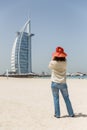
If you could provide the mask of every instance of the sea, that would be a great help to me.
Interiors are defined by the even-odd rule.
[[[82,75],[84,76],[76,75],[78,76],[72,75],[74,76],[67,76],[67,79],[87,79],[87,75]],[[50,79],[51,76],[41,76],[40,78]],[[39,77],[34,77],[37,78]]]
[[[76,76],[67,76],[68,79],[87,79],[87,75],[79,76],[80,75]]]

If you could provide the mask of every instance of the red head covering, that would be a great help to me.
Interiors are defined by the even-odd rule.
[[[57,51],[52,54],[52,58],[57,57],[66,57],[68,55],[63,51],[65,50],[61,47],[57,47],[56,50]]]

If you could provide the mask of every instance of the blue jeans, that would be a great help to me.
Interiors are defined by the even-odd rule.
[[[52,82],[51,86],[52,90],[53,97],[54,101],[54,105],[55,115],[56,117],[60,117],[60,111],[59,98],[59,89],[64,99],[66,106],[69,116],[73,116],[74,115],[71,103],[69,97],[67,86],[67,84],[65,83],[60,83]]]

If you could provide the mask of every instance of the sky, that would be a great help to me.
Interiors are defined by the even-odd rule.
[[[4,73],[7,69],[10,71],[11,53],[14,41],[16,36],[16,32],[21,30],[21,29],[29,18],[31,19],[31,32],[35,34],[35,35],[32,39],[32,71],[36,73],[40,73],[44,72],[49,73],[50,71],[48,67],[48,65],[51,59],[52,54],[55,50],[56,47],[59,46],[63,47],[68,56],[67,57],[67,72],[78,72],[87,73],[87,21],[87,0],[13,0],[0,0],[0,74]]]

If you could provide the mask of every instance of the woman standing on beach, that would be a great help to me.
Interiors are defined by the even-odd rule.
[[[70,117],[74,117],[74,114],[72,106],[70,101],[67,87],[66,80],[66,65],[67,63],[66,58],[67,54],[65,53],[63,48],[61,47],[57,47],[56,50],[52,55],[52,59],[49,64],[49,68],[50,68],[52,72],[51,77],[52,82],[51,85],[52,91],[54,102],[54,108],[55,112],[54,116],[57,118],[61,117],[60,116],[60,112],[59,97],[59,89],[64,99],[68,113]]]

